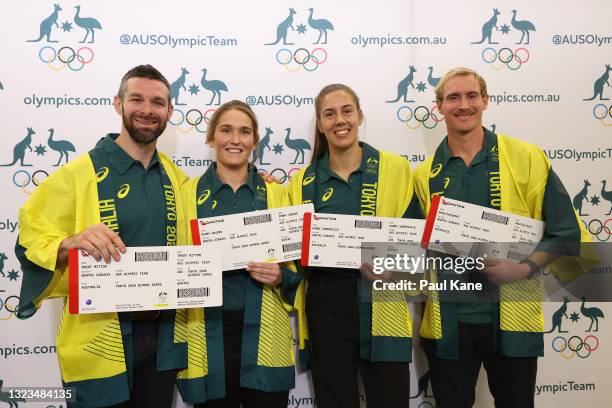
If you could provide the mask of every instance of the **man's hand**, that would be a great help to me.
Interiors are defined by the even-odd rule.
[[[487,275],[489,280],[493,283],[497,284],[510,283],[527,278],[530,272],[530,267],[526,264],[520,264],[514,263],[508,260],[495,259],[493,260],[489,260],[485,262],[485,267],[483,270]]]
[[[359,269],[363,277],[369,281],[374,282],[372,281],[378,280],[389,281],[392,277],[392,273],[389,271],[384,271],[379,274],[373,273],[373,265],[369,263],[363,263]]]
[[[265,262],[251,262],[247,265],[246,269],[254,280],[267,285],[273,286],[277,285],[282,282],[282,273],[279,264],[275,263]]]
[[[68,254],[69,250],[75,248],[87,251],[92,256],[99,262],[103,258],[106,263],[110,263],[111,258],[118,262],[121,258],[120,253],[126,253],[126,248],[120,237],[103,223],[99,223],[88,228],[78,234],[65,238],[60,244],[56,264],[56,268],[62,268],[66,266],[68,259]]]

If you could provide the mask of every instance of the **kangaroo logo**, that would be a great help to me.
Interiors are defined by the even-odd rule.
[[[32,141],[32,135],[36,133],[31,127],[27,127],[27,135],[18,143],[14,146],[13,153],[13,161],[8,164],[4,164],[0,165],[1,166],[11,166],[15,165],[19,160],[20,166],[25,167],[31,167],[33,164],[25,164],[24,161],[25,156],[26,148],[32,151],[31,145]]]
[[[219,80],[212,80],[207,78],[208,68],[201,68],[202,75],[198,84],[196,83],[188,84],[187,80],[191,70],[186,67],[180,67],[180,73],[175,81],[170,84],[171,98],[175,107],[172,116],[169,121],[170,125],[174,126],[180,131],[184,133],[188,133],[194,130],[202,134],[207,133],[207,126],[212,115],[217,110],[213,107],[203,111],[197,108],[181,108],[188,105],[193,106],[192,102],[184,102],[185,95],[193,100],[192,96],[198,96],[201,90],[211,91],[211,99],[206,103],[197,102],[198,105],[220,105],[221,101],[221,92],[228,92],[228,87],[224,82]],[[187,125],[183,125],[186,121]],[[188,92],[186,95],[184,91]]]
[[[260,201],[266,201],[267,193],[266,187],[262,186],[257,186],[256,190],[257,194],[257,199]]]
[[[577,355],[579,358],[588,358],[591,354],[599,349],[600,341],[598,337],[595,333],[598,332],[598,326],[599,320],[604,318],[603,312],[598,307],[587,307],[585,295],[581,297],[582,302],[579,312],[573,311],[569,317],[567,315],[567,308],[568,298],[564,297],[563,305],[553,314],[552,319],[553,327],[545,333],[551,333],[558,329],[559,335],[555,336],[552,340],[551,346],[554,351],[561,354],[564,359],[570,359]],[[590,325],[585,331],[586,335],[582,336],[574,334],[565,336],[562,334],[568,332],[561,329],[561,324],[564,317],[575,323],[580,320],[580,314],[584,317],[590,319]]]
[[[40,30],[39,37],[34,40],[28,40],[25,42],[40,42],[45,36],[47,42],[52,43],[58,42],[59,41],[54,41],[50,39],[51,32],[54,24],[56,28],[59,28],[58,21],[59,13],[62,9],[58,4],[54,4],[54,10],[51,15],[41,21],[40,26]]]
[[[402,97],[404,102],[408,103],[409,102],[414,102],[414,100],[408,100],[407,97],[409,87],[415,88],[413,83],[414,79],[414,74],[417,70],[411,65],[409,68],[409,72],[407,76],[400,81],[397,86],[397,94],[396,99],[387,101],[385,102],[389,103],[393,103],[398,102]]]
[[[481,31],[481,40],[476,42],[471,42],[471,44],[482,44],[486,39],[488,44],[494,45],[495,44],[499,44],[499,42],[493,42],[492,39],[493,29],[499,31],[500,29],[497,25],[498,17],[501,13],[497,8],[493,8],[493,16],[483,24]],[[516,31],[521,32],[521,38],[517,44],[522,44],[529,45],[530,31],[536,31],[535,25],[531,22],[526,20],[517,20],[516,18],[517,10],[511,10],[512,16],[511,25]],[[502,34],[508,34],[510,31],[510,27],[506,24],[504,24],[501,29]],[[525,40],[525,36],[527,37],[525,42],[522,42]]]
[[[490,150],[491,156],[492,161],[493,161],[497,162],[499,159],[499,155],[498,148],[497,146],[493,146]]]
[[[277,27],[276,33],[277,37],[275,42],[264,44],[265,45],[274,45],[278,44],[282,40],[284,45],[294,45],[294,43],[287,43],[287,34],[290,27],[294,31],[293,22],[293,16],[298,13],[292,8],[289,9],[289,14]]]
[[[609,79],[609,74],[612,69],[611,64],[606,64],[604,73],[597,79],[595,81],[593,86],[594,90],[593,96],[587,99],[583,99],[583,101],[589,101],[594,100],[598,95],[600,100],[608,100],[611,98],[604,98],[603,95],[604,85],[610,86]]]
[[[4,380],[0,379],[0,401],[5,402],[9,404],[9,408],[19,408],[18,402],[26,402],[26,398],[10,398],[10,394],[11,393],[2,391],[3,381]]]
[[[59,16],[59,12],[63,10],[59,4],[55,4],[53,12],[40,23],[39,38],[26,40],[26,42],[41,42],[44,38],[47,44],[42,46],[37,53],[37,58],[50,69],[58,72],[63,70],[67,67],[71,71],[81,71],[85,66],[94,60],[94,50],[88,46],[83,46],[77,49],[69,45],[56,48],[48,43],[58,43],[59,41],[51,39],[51,35],[54,28],[61,28],[63,33],[71,33],[75,27],[79,27],[85,30],[84,37],[77,43],[82,44],[82,43],[93,44],[95,41],[95,31],[103,29],[100,23],[97,19],[90,17],[81,17],[81,8],[78,4],[75,8],[75,13],[72,22],[68,20],[62,22],[61,27],[58,22]]]
[[[429,130],[434,129],[443,118],[437,110],[437,106],[434,93],[426,93],[427,97],[427,101],[420,101],[415,105],[410,105],[416,102],[414,94],[410,100],[408,94],[411,90],[417,95],[426,92],[429,87],[433,91],[439,83],[441,78],[434,75],[434,66],[427,66],[427,76],[423,76],[418,82],[415,77],[415,73],[420,71],[414,66],[410,64],[407,75],[397,83],[395,99],[384,101],[387,103],[394,103],[401,101],[403,104],[396,109],[395,114],[396,118],[405,126],[411,130],[415,130],[422,126]]]
[[[378,168],[378,165],[379,161],[375,158],[372,157],[368,158],[366,162],[367,170],[368,172],[373,173],[371,172],[376,172]]]
[[[497,49],[489,46],[501,43],[493,40],[493,36],[494,30],[501,33],[502,36],[508,36],[509,33],[514,32],[521,33],[521,36],[516,45],[529,45],[530,41],[530,32],[536,31],[535,25],[531,21],[525,20],[517,20],[517,10],[511,10],[512,17],[510,22],[507,21],[498,26],[498,19],[502,14],[499,9],[494,8],[492,16],[482,25],[481,32],[481,40],[469,43],[472,44],[483,44],[490,45],[482,50],[481,57],[484,62],[490,65],[495,69],[501,69],[504,65],[511,70],[517,70],[530,59],[530,54],[528,49],[524,47],[520,47],[513,50],[507,46]]]
[[[612,221],[609,217],[612,213],[612,191],[606,191],[607,182],[604,178],[601,182],[601,189],[595,192],[592,196],[588,197],[588,187],[592,185],[588,180],[584,180],[584,186],[580,192],[574,196],[572,202],[579,215],[583,217],[587,216],[591,216],[590,220],[583,220],[584,226],[593,238],[594,241],[605,242],[609,240],[611,235]],[[590,210],[588,214],[583,210],[584,200],[590,205]],[[592,215],[591,211],[593,211],[597,214]],[[610,205],[608,208],[608,202]]]
[[[564,317],[568,320],[567,311],[567,305],[569,301],[568,297],[563,296],[564,302],[558,310],[553,313],[552,320],[552,328],[544,333],[551,333],[557,329],[559,333],[565,333],[569,332],[565,330],[565,331],[561,329],[563,318]]]
[[[253,153],[253,160],[254,164],[258,159],[261,166],[262,165],[269,165],[272,163],[267,163],[263,161],[263,158],[265,150],[263,149],[271,150],[269,145],[270,141],[270,135],[274,133],[270,127],[266,127],[266,132],[259,142],[256,149]]]
[[[85,37],[78,43],[84,43],[87,39],[91,33],[91,41],[88,43],[94,43],[94,39],[95,29],[102,29],[100,22],[94,18],[88,17],[80,17],[80,11],[81,7],[79,5],[75,6],[76,12],[74,19],[75,24],[81,28],[85,29]]]
[[[497,42],[492,42],[492,38],[493,28],[499,30],[497,26],[497,16],[501,15],[497,8],[493,8],[493,16],[487,21],[483,24],[482,29],[482,37],[480,41],[476,42],[472,42],[471,44],[482,44],[486,39],[488,42],[488,44],[500,44]]]
[[[177,80],[172,83],[170,88],[171,90],[171,97],[174,101],[174,106],[182,106],[187,105],[184,103],[179,103],[178,99],[180,90],[182,89],[186,91],[188,90],[185,86],[186,76],[189,72],[186,68],[182,67],[181,70],[181,74]]]
[[[308,19],[294,26],[294,18],[298,14],[295,9],[289,7],[289,13],[286,18],[277,25],[275,41],[263,44],[267,46],[280,45],[285,47],[277,50],[275,54],[275,58],[278,64],[282,65],[290,72],[297,72],[301,69],[310,72],[317,70],[320,65],[326,62],[328,57],[327,50],[322,46],[328,44],[328,32],[335,30],[333,25],[328,19],[318,18],[314,17],[315,12],[313,8],[308,8]],[[300,45],[299,48],[287,48],[287,46],[292,46],[296,44],[288,39],[289,30],[296,32],[298,37],[311,32],[318,34],[317,38],[311,43],[316,46],[313,50]]]
[[[309,142],[304,139],[290,139],[291,128],[286,128],[285,142],[286,146],[290,149],[294,150],[296,153],[294,160],[290,163],[293,164],[304,164],[305,158],[305,150],[311,150],[311,146],[310,146]],[[297,162],[301,154],[301,161],[298,163]]]
[[[65,158],[65,162],[68,163],[68,152],[76,152],[75,146],[67,140],[53,140],[54,130],[53,128],[49,128],[49,137],[47,143],[50,149],[54,150],[60,153],[60,156],[57,163],[52,166],[59,166],[63,158]]]
[[[587,201],[588,202],[589,200],[587,196],[588,192],[588,188],[591,184],[588,180],[584,180],[584,186],[580,192],[574,196],[574,197],[572,201],[574,208],[579,211],[578,212],[580,216],[588,216],[588,214],[586,214],[582,213],[582,209],[583,201]]]

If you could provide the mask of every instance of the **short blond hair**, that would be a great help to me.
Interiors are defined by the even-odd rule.
[[[449,80],[454,78],[458,76],[472,76],[479,82],[481,96],[484,98],[488,96],[487,91],[487,87],[486,82],[482,76],[475,71],[471,69],[463,67],[457,67],[448,71],[440,80],[438,84],[435,89],[436,100],[438,104],[442,102],[444,95],[444,86]]]

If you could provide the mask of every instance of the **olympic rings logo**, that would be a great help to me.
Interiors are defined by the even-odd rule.
[[[596,351],[599,347],[599,339],[594,335],[587,335],[584,339],[579,336],[574,335],[567,339],[563,336],[558,336],[553,339],[551,344],[554,351],[558,352],[564,359],[570,359],[577,355],[579,357],[583,359],[589,357],[592,352]]]
[[[38,53],[38,56],[41,62],[46,64],[54,71],[61,71],[67,67],[74,72],[82,70],[85,66],[93,61],[94,57],[94,51],[88,47],[81,47],[75,51],[72,47],[64,46],[56,50],[53,46],[46,45],[41,48]]]
[[[305,48],[298,48],[293,51],[287,48],[282,48],[277,51],[275,57],[277,62],[285,67],[290,72],[296,72],[301,69],[308,72],[312,72],[317,70],[321,64],[323,64],[327,61],[328,57],[327,51],[324,48],[318,47],[310,51]],[[291,64],[295,61],[295,65]]]
[[[612,126],[612,103],[609,107],[602,103],[599,103],[594,106],[593,111],[593,115],[595,119],[599,120],[605,126]],[[608,121],[605,120],[608,119]]]
[[[611,230],[612,226],[612,218],[609,218],[602,222],[600,219],[594,218],[587,224],[583,221],[586,227],[590,234],[596,238],[600,242],[607,242],[612,234]],[[605,239],[599,236],[603,234]]]
[[[174,126],[183,133],[188,133],[194,129],[201,134],[207,133],[207,127],[212,116],[216,109],[214,108],[210,108],[203,113],[198,109],[189,109],[186,113],[179,109],[175,108],[171,117],[169,123]]]
[[[33,190],[49,176],[48,172],[44,170],[36,170],[30,174],[27,170],[20,169],[13,172],[12,180],[15,186],[22,189],[28,195],[32,194]],[[35,186],[29,190],[25,188],[31,185]]]
[[[257,170],[264,173],[269,174],[277,178],[281,184],[285,183],[287,181],[291,181],[292,177],[300,168],[295,167],[287,171],[281,168],[276,168],[269,172],[264,168],[258,168]]]
[[[12,316],[17,314],[19,302],[20,300],[19,296],[11,295],[4,299],[0,298],[0,321],[4,321],[9,320]],[[5,310],[8,312],[8,316],[4,317],[2,313],[3,310]]]
[[[436,115],[437,105],[433,105],[430,109],[423,105],[420,105],[413,109],[408,105],[403,105],[397,109],[396,114],[397,119],[410,129],[414,130],[420,127],[421,125],[428,129],[433,129],[437,126],[439,122],[443,121],[444,117],[438,113]]]
[[[530,53],[525,47],[518,48],[513,51],[509,48],[502,48],[498,51],[490,47],[488,47],[482,50],[481,56],[484,62],[491,65],[492,69],[499,70],[505,66],[511,70],[518,70],[523,64],[528,62],[530,58]],[[495,64],[498,60],[500,64]]]

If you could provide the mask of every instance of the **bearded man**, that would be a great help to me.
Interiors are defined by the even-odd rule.
[[[141,65],[130,70],[122,78],[118,94],[114,99],[114,108],[122,118],[121,132],[103,137],[91,151],[69,162],[41,183],[19,211],[20,233],[15,247],[23,272],[23,278],[18,315],[21,319],[31,317],[46,298],[68,298],[68,252],[74,248],[84,250],[99,261],[119,261],[127,246],[154,246],[183,244],[185,240],[179,189],[188,178],[169,158],[156,150],[156,143],[172,114],[170,85],[165,77],[151,65]],[[56,338],[62,381],[66,387],[73,387],[76,401],[67,403],[71,407],[171,407],[176,372],[187,366],[187,352],[185,331],[186,314],[184,310],[176,310],[72,315],[65,306]]]

